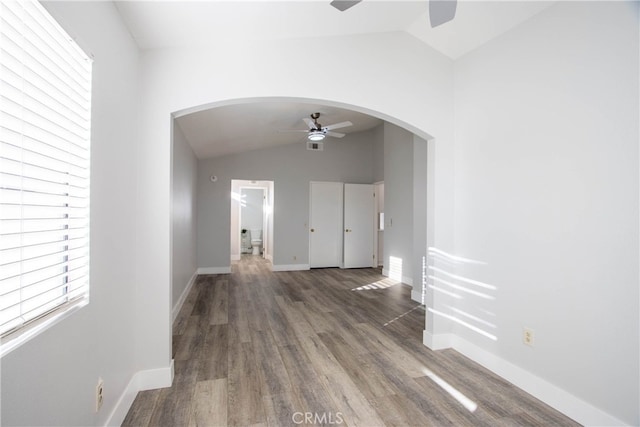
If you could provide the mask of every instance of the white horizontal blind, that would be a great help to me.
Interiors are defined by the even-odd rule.
[[[3,338],[21,330],[24,326],[65,309],[88,297],[89,285],[89,193],[91,61],[87,56],[37,1],[0,1],[0,283],[0,334]]]

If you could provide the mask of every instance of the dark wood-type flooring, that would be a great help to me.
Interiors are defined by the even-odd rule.
[[[173,346],[175,374],[173,387],[140,392],[124,421],[125,426],[284,426],[309,425],[392,426],[573,426],[575,422],[453,350],[434,352],[423,346],[424,308],[410,299],[410,288],[386,278],[376,269],[321,269],[297,272],[271,272],[267,263],[258,256],[246,256],[232,267],[232,274],[199,276],[174,325]]]

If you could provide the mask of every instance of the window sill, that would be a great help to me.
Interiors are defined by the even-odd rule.
[[[49,315],[26,326],[20,329],[14,333],[2,339],[0,343],[0,359],[19,347],[29,341],[56,324],[70,316],[89,303],[89,298],[88,296],[54,312]]]

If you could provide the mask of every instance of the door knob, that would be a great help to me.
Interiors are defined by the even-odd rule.
[[[349,229],[345,229],[345,232],[350,232],[353,230]]]
[[[314,228],[311,228],[310,231],[313,232],[315,231]]]

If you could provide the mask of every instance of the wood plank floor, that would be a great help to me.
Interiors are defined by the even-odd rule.
[[[424,307],[410,300],[410,288],[383,277],[377,269],[322,269],[299,272],[271,272],[267,263],[258,256],[246,256],[232,266],[232,274],[199,276],[174,325],[173,346],[175,377],[173,387],[139,393],[124,422],[125,426],[272,426],[318,425],[393,426],[572,426],[576,423],[504,380],[452,350],[433,352],[422,345],[422,332],[424,328]]]

